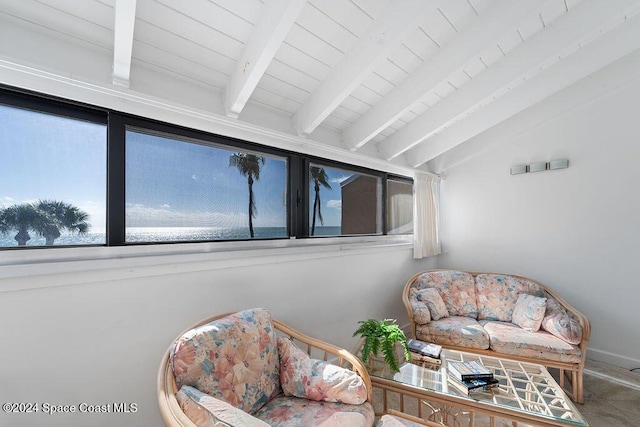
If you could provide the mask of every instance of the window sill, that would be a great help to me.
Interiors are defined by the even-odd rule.
[[[11,278],[30,277],[46,275],[73,275],[64,281],[66,286],[88,280],[82,273],[110,270],[109,280],[153,275],[174,274],[190,271],[200,271],[302,260],[361,254],[371,251],[388,250],[406,250],[412,246],[413,235],[393,236],[333,237],[329,238],[197,243],[138,245],[115,247],[98,247],[50,248],[27,250],[3,251],[0,263],[0,276],[6,281],[0,287],[0,292],[46,287],[42,284],[12,283]]]

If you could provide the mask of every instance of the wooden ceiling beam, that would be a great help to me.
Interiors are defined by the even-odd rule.
[[[458,123],[403,154],[412,167],[418,167],[457,146],[480,135],[491,128],[500,124],[558,92],[572,85],[614,62],[640,49],[640,14],[630,19],[619,21],[620,25],[611,28],[605,33],[574,53],[542,71],[523,84],[511,90],[506,94]]]
[[[435,1],[413,0],[396,0],[388,3],[387,7],[380,17],[375,20],[358,42],[342,59],[333,69],[331,73],[309,97],[294,115],[293,120],[294,127],[299,135],[310,133],[336,109],[362,82],[369,75],[386,59],[394,48],[412,31],[416,30],[427,14],[436,10]]]
[[[267,0],[263,8],[264,12],[261,16],[237,63],[226,89],[225,100],[225,109],[227,116],[237,118],[243,109],[272,60],[306,3],[306,0]]]
[[[134,30],[136,17],[136,0],[116,0],[115,9],[114,36],[114,49],[112,79],[114,85],[129,87],[131,67]]]
[[[546,63],[559,57],[566,51],[576,50],[582,44],[592,38],[594,28],[602,28],[610,21],[619,17],[622,11],[637,4],[637,0],[613,0],[608,2],[584,1],[569,12],[555,20],[552,25],[536,34],[496,63],[430,109],[382,141],[378,148],[382,158],[391,160],[439,132],[478,108],[489,100],[502,94],[509,88],[522,83],[527,76],[531,77]]]
[[[494,42],[508,31],[514,29],[523,18],[540,9],[542,1],[517,2],[506,0],[497,0],[468,27],[444,46],[429,60],[408,77],[384,98],[343,132],[343,145],[352,150],[357,150],[411,109],[451,74],[463,66],[489,44]]]

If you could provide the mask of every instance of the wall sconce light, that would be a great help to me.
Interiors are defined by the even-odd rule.
[[[510,174],[513,175],[528,173],[539,172],[541,171],[568,168],[569,163],[568,159],[559,159],[557,160],[553,160],[549,162],[540,162],[532,163],[528,165],[524,164],[512,166],[510,169]]]

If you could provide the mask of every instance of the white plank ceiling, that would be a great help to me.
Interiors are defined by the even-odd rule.
[[[88,82],[105,80],[116,87],[158,97],[165,93],[184,105],[298,137],[400,165],[417,168],[626,55],[640,48],[640,0],[197,0],[0,0],[0,59],[68,75]],[[69,60],[78,51],[93,52],[84,62]],[[191,87],[201,98],[186,95]],[[334,135],[329,143],[321,135]],[[279,122],[264,117],[280,117]]]

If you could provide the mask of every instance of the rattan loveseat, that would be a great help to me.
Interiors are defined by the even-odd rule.
[[[560,370],[560,384],[575,402],[583,403],[583,373],[590,331],[589,320],[548,287],[538,282],[519,275],[441,270],[429,270],[417,274],[408,280],[404,288],[402,298],[411,322],[411,333],[417,339],[439,344],[447,348],[537,363]]]
[[[236,426],[347,425],[355,427],[372,427],[374,420],[374,411],[371,405],[371,384],[369,374],[360,360],[348,351],[304,334],[272,318],[266,309],[258,308],[231,314],[218,315],[204,320],[189,328],[174,341],[164,355],[159,369],[157,394],[161,415],[167,426]]]

